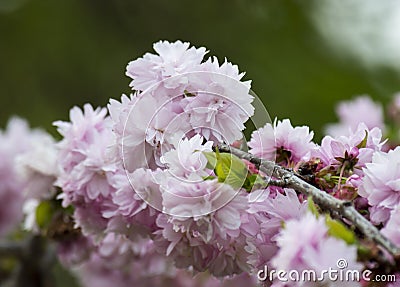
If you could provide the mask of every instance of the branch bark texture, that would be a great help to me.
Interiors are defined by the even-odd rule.
[[[355,209],[351,202],[340,200],[308,183],[299,177],[292,171],[286,169],[278,165],[271,161],[261,159],[239,149],[223,144],[218,146],[219,151],[231,153],[256,165],[260,171],[278,180],[272,180],[268,183],[271,185],[277,185],[283,187],[291,188],[307,196],[311,196],[316,204],[325,212],[341,214],[339,215],[348,220],[367,238],[373,241],[386,250],[392,255],[397,258],[400,257],[400,249],[388,239],[380,233],[378,229]]]

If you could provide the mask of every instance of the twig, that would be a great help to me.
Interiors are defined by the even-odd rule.
[[[380,233],[378,229],[358,212],[353,206],[351,202],[343,201],[338,199],[306,182],[297,176],[292,172],[278,165],[271,161],[260,159],[246,152],[224,144],[220,144],[218,148],[220,152],[226,152],[231,153],[241,158],[251,162],[257,166],[259,170],[268,175],[278,179],[279,180],[270,181],[269,184],[278,183],[278,186],[291,188],[308,196],[312,196],[314,202],[320,206],[322,210],[329,212],[337,212],[345,218],[353,223],[358,230],[363,233],[365,237],[373,241],[384,248],[395,257],[400,257],[400,249],[388,239]]]

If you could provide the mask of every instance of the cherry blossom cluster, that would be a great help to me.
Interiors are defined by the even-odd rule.
[[[0,132],[0,201],[2,204],[0,214],[0,236],[5,236],[15,228],[23,219],[24,211],[27,213],[36,207],[40,199],[51,197],[55,192],[53,184],[58,175],[56,157],[57,159],[57,151],[55,147],[55,140],[48,134],[44,131],[39,129],[31,129],[26,121],[20,118],[15,117],[11,118],[5,130]],[[26,223],[30,229],[33,224],[34,218],[29,218]]]
[[[400,248],[400,147],[396,146],[400,125],[400,95],[395,96],[388,110],[392,125],[384,123],[383,107],[366,96],[342,102],[337,107],[339,122],[327,126],[327,135],[318,143],[313,141],[314,133],[306,126],[293,126],[289,119],[276,120],[256,129],[247,142],[242,132],[255,111],[250,81],[245,81],[237,66],[225,60],[221,65],[216,57],[205,59],[207,49],[192,47],[189,43],[160,41],[154,44],[155,54],[149,53],[127,64],[126,75],[131,78],[132,94],[110,100],[106,108],[93,108],[90,104],[70,109],[69,121],[58,121],[54,123],[62,138],[58,143],[43,131],[29,129],[24,121],[14,118],[0,135],[0,204],[4,202],[0,212],[0,235],[8,234],[24,218],[25,228],[56,241],[59,260],[76,274],[84,286],[222,286],[305,286],[303,282],[283,283],[276,279],[269,282],[257,282],[257,272],[265,266],[279,270],[328,270],[337,266],[338,260],[344,259],[349,270],[379,269],[379,262],[368,238],[352,229],[348,221],[340,219],[340,213],[333,218],[297,190],[267,183],[280,180],[260,171],[254,164],[218,150],[221,143],[249,148],[249,153],[289,169],[298,177],[338,199],[348,201],[389,239]],[[370,286],[365,282],[347,282],[349,286]],[[397,259],[384,252],[385,260],[390,263]],[[338,286],[333,282],[325,281],[323,286]]]

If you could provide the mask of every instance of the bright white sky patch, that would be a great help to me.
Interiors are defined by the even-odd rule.
[[[314,2],[314,9],[311,14],[317,28],[321,34],[335,50],[346,53],[363,61],[366,65],[371,66],[383,64],[388,65],[400,70],[400,0],[348,0],[344,1],[324,0],[319,0]]]

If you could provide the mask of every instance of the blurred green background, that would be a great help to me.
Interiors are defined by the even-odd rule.
[[[182,1],[168,0],[128,1],[114,0],[0,0],[0,97],[0,126],[4,127],[9,117],[14,114],[28,119],[33,126],[41,126],[56,135],[51,123],[55,120],[68,118],[68,110],[73,106],[89,102],[96,106],[105,106],[110,98],[119,98],[121,94],[129,92],[129,80],[124,74],[128,62],[152,50],[152,44],[160,39],[189,41],[196,46],[204,46],[221,60],[225,57],[230,61],[239,65],[240,70],[246,72],[246,79],[253,80],[253,91],[261,97],[272,118],[290,118],[294,124],[307,124],[320,135],[324,124],[335,120],[334,105],[339,99],[346,99],[355,95],[367,93],[379,100],[386,101],[400,86],[399,74],[393,67],[384,63],[367,66],[360,59],[333,47],[321,33],[315,19],[316,1],[276,0],[263,1],[225,0]]]

